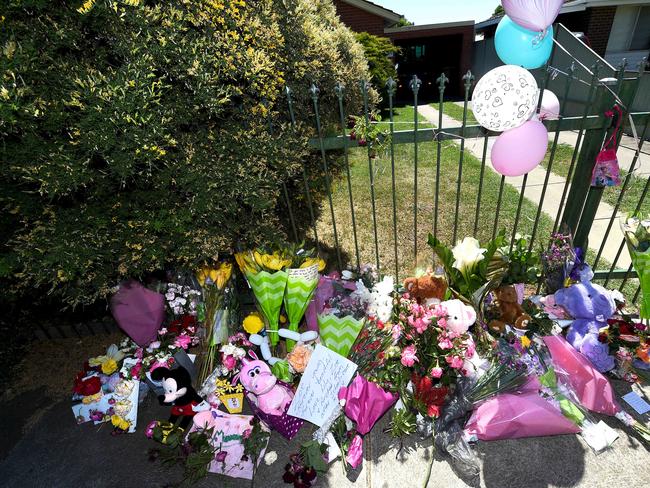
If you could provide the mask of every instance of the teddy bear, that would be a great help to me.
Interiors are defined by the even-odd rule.
[[[610,291],[601,286],[588,281],[584,281],[559,290],[555,294],[555,304],[562,306],[574,320],[567,331],[567,341],[577,350],[587,357],[600,372],[610,371],[615,365],[615,360],[609,353],[609,348],[606,343],[602,343],[597,339],[601,328],[607,327],[607,320],[616,312],[616,306]]]
[[[444,297],[447,290],[447,283],[445,278],[441,276],[437,276],[431,273],[427,273],[418,278],[414,277],[406,278],[403,284],[407,292],[421,304],[429,306],[440,303]]]
[[[476,320],[476,313],[473,307],[467,305],[460,300],[456,299],[453,299],[442,302],[441,305],[446,313],[446,319],[447,329],[457,334],[462,334],[466,333],[470,326],[474,324]]]
[[[499,311],[499,315],[498,319],[491,320],[488,325],[491,330],[500,333],[504,332],[506,324],[522,330],[527,328],[528,322],[532,319],[529,315],[525,313],[518,301],[517,291],[513,285],[499,287],[495,291],[495,296]]]

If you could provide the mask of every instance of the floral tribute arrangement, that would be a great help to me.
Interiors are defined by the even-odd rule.
[[[650,429],[623,409],[606,375],[633,383],[650,378],[650,350],[647,324],[637,317],[621,293],[593,283],[593,273],[568,234],[553,234],[542,252],[533,251],[527,236],[518,236],[509,244],[503,231],[486,243],[467,236],[451,248],[430,236],[429,242],[437,258],[438,272],[427,271],[398,283],[369,266],[324,274],[326,263],[300,245],[282,245],[238,253],[234,258],[255,299],[256,308],[235,321],[222,317],[238,315],[229,297],[235,297],[231,265],[224,263],[203,267],[188,280],[179,279],[159,285],[162,294],[131,282],[118,290],[113,306],[120,324],[131,337],[88,361],[74,380],[73,411],[78,421],[110,422],[115,433],[135,431],[138,404],[153,388],[161,404],[172,406],[170,419],[150,421],[144,433],[161,445],[151,450],[152,459],[184,466],[186,481],[193,482],[211,473],[253,480],[274,431],[292,443],[300,431],[306,439],[285,462],[283,481],[298,487],[312,486],[337,457],[349,471],[362,464],[364,438],[384,415],[389,415],[385,432],[400,442],[412,434],[428,438],[467,482],[476,484],[480,471],[472,442],[577,433],[596,453],[607,449],[617,437],[616,431],[596,419],[592,412],[617,418],[641,439],[650,443]],[[644,221],[626,222],[633,252],[644,252]],[[198,369],[210,365],[203,379],[192,360],[202,356]],[[316,401],[320,407],[316,416],[309,404]]]

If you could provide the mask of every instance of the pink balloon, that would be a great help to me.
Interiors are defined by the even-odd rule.
[[[540,119],[558,119],[560,114],[560,102],[557,96],[551,91],[545,89],[542,96],[542,100],[539,115]]]
[[[519,127],[502,133],[496,140],[491,151],[491,159],[494,169],[499,173],[506,176],[521,176],[535,168],[544,158],[548,144],[548,132],[544,125],[537,119],[531,119]]]
[[[563,4],[563,0],[502,0],[502,5],[507,15],[515,22],[526,29],[537,32],[543,31],[554,22]]]

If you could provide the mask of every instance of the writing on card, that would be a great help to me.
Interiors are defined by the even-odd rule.
[[[357,368],[356,364],[335,352],[321,345],[317,345],[308,364],[289,409],[288,414],[308,421],[321,427],[331,415],[338,404],[338,392],[340,388],[348,385],[352,378]]]

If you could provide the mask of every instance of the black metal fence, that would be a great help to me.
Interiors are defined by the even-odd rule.
[[[419,265],[434,262],[426,244],[427,232],[450,244],[466,234],[488,239],[504,226],[513,244],[518,233],[527,233],[530,247],[544,245],[551,232],[567,227],[573,234],[576,245],[587,248],[598,279],[611,286],[617,286],[635,300],[639,293],[632,267],[625,264],[626,251],[618,223],[621,206],[633,181],[638,185],[634,174],[648,129],[650,113],[629,111],[643,81],[645,63],[631,76],[625,63],[614,71],[598,62],[588,67],[573,61],[567,65],[557,64],[572,54],[558,43],[547,66],[534,72],[541,92],[552,84],[563,108],[571,106],[572,115],[544,121],[551,140],[544,169],[516,179],[498,175],[492,171],[488,156],[491,139],[499,134],[468,123],[469,103],[475,79],[470,71],[464,76],[465,86],[461,120],[454,126],[445,126],[445,91],[448,81],[443,73],[438,80],[439,103],[435,104],[437,119],[427,120],[418,104],[420,81],[415,75],[411,81],[413,118],[407,125],[403,117],[405,109],[394,105],[396,83],[391,79],[380,91],[384,101],[385,121],[374,121],[368,105],[369,84],[360,81],[364,101],[363,122],[385,128],[373,141],[351,137],[344,100],[345,86],[336,87],[340,120],[335,135],[325,133],[319,111],[320,91],[315,85],[309,88],[313,103],[315,136],[309,143],[320,155],[327,194],[326,207],[318,220],[305,176],[305,194],[298,196],[284,192],[288,213],[292,219],[294,205],[308,205],[311,218],[311,236],[318,244],[331,248],[338,267],[369,262],[401,279]],[[616,103],[623,109],[624,122],[635,127],[638,135],[636,152],[614,202],[608,206],[601,204],[604,189],[590,186],[594,163],[605,139],[612,132],[612,120],[603,114]],[[575,140],[569,158],[563,162],[566,175],[562,181],[553,173],[563,133],[570,133]],[[644,182],[635,211],[649,211],[646,197],[650,183],[649,177]],[[345,169],[341,178],[334,178],[329,169],[335,158],[342,158]],[[289,116],[294,120],[292,91],[287,89]],[[590,236],[595,221],[602,228]],[[469,153],[467,145],[483,145]]]

